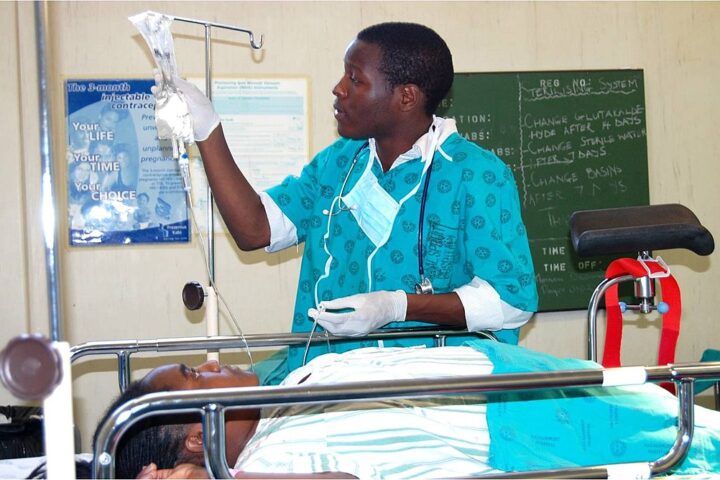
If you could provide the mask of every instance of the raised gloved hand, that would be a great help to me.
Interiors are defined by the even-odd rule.
[[[159,138],[170,138],[174,136],[189,142],[206,140],[219,124],[220,119],[211,102],[195,85],[175,75],[172,80],[175,88],[165,88],[162,76],[157,70],[154,77],[156,85],[150,88],[156,99],[157,104],[156,111],[156,120]],[[189,138],[188,125],[188,115],[192,132],[192,138]],[[182,112],[185,105],[188,112]]]
[[[407,309],[407,294],[401,290],[395,291],[380,291],[353,295],[328,301],[319,302],[318,309],[309,309],[308,314],[333,335],[344,336],[363,336],[389,323],[394,322],[404,321]],[[345,312],[336,312],[343,309],[353,309],[353,311]]]

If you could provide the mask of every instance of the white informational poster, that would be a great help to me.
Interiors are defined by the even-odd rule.
[[[308,162],[309,144],[308,80],[304,78],[254,78],[214,79],[212,101],[221,119],[225,136],[237,165],[256,190],[261,191],[277,184],[289,175],[298,175],[304,165]],[[193,196],[197,221],[203,224],[205,216],[197,213],[207,211],[206,182],[201,165],[196,160],[193,164]],[[190,81],[204,91],[205,79],[191,77]]]

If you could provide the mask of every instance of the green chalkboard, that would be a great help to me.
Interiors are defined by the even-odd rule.
[[[649,204],[644,86],[642,70],[606,70],[602,71],[561,71],[494,73],[457,73],[451,92],[439,109],[439,115],[455,118],[459,132],[468,139],[494,152],[512,168],[517,182],[535,266],[540,296],[540,311],[585,309],[611,258],[580,259],[575,255],[570,241],[568,220],[571,213],[577,210]]]

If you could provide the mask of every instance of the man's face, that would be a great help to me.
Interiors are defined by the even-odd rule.
[[[338,125],[338,131],[341,136],[354,139],[379,138],[387,134],[394,124],[394,90],[391,90],[385,76],[380,70],[382,55],[380,47],[374,44],[366,43],[356,39],[349,46],[344,57],[344,74],[332,91],[336,98],[334,103],[335,115]]]

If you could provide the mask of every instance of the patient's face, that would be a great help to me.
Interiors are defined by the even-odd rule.
[[[153,386],[155,390],[185,390],[258,386],[258,379],[256,375],[233,366],[227,365],[221,365],[216,361],[208,361],[194,368],[181,364],[174,364],[158,367],[147,374],[143,381]]]
[[[153,370],[146,375],[142,382],[148,382],[154,391],[173,390],[186,390],[257,386],[259,382],[256,375],[233,366],[221,365],[216,361],[208,361],[194,368],[181,364],[164,365]],[[240,452],[254,432],[259,418],[259,410],[242,409],[230,411],[225,413],[226,425],[226,455],[230,465],[234,464]]]

